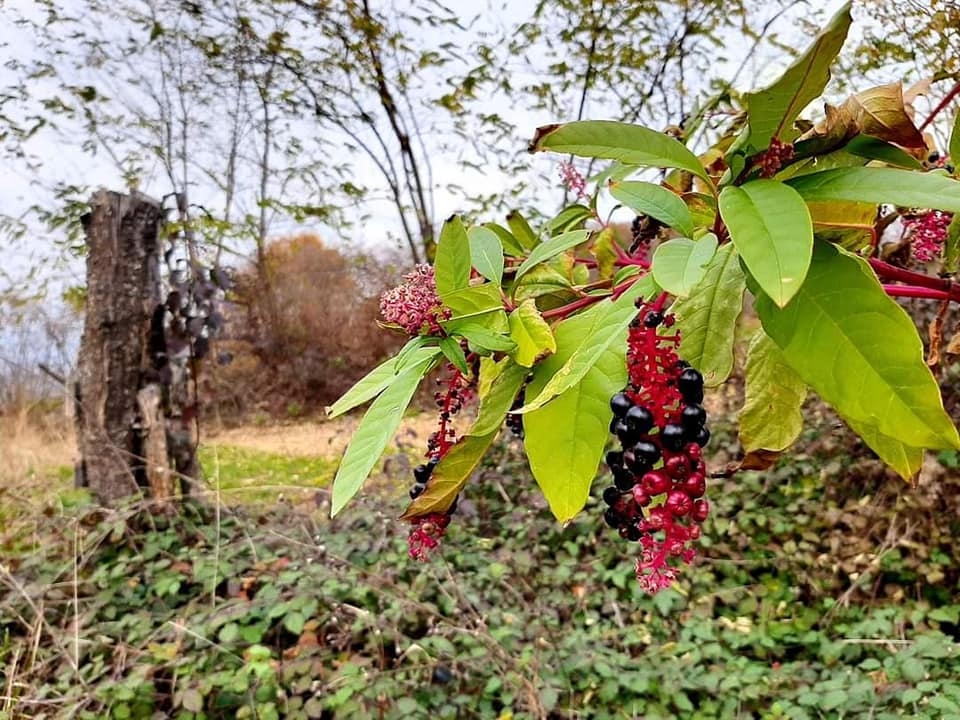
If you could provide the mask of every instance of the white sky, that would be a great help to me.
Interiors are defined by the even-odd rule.
[[[7,163],[0,174],[0,215],[19,215],[28,206],[46,194],[45,187],[53,181],[63,180],[82,185],[122,188],[115,167],[103,158],[91,157],[72,139],[55,139],[44,133],[28,147],[43,164],[39,173],[27,168],[24,163]],[[464,172],[454,160],[433,156],[435,217],[441,219],[460,210],[461,197],[446,190],[447,184],[464,182]],[[18,246],[15,254],[7,253],[4,267],[8,275],[21,278],[37,264],[54,256],[51,252],[52,240],[38,227],[32,236]],[[11,15],[0,10],[0,61],[6,52],[14,56],[29,56],[34,50],[34,37],[11,24]],[[362,236],[373,243],[385,237],[398,225],[390,204],[373,205],[371,220],[364,226]],[[767,62],[762,59],[740,80],[741,89],[760,86],[772,80],[786,63],[786,58],[779,62]],[[528,133],[518,141],[525,143],[538,125],[565,119],[527,114],[521,117],[505,103],[494,110],[512,119]],[[486,175],[474,174],[468,178],[473,189],[497,194],[513,180],[491,173]],[[502,25],[527,18],[536,4],[534,0],[518,0],[509,4],[509,10],[495,17]],[[44,270],[57,279],[57,285],[82,283],[82,266],[74,261],[59,270]],[[804,14],[819,9],[827,18],[841,6],[842,0],[810,2],[799,10]],[[490,0],[481,5],[474,0],[454,0],[449,6],[475,14],[479,5],[491,13],[496,5]],[[36,9],[32,0],[0,0],[0,8],[27,10]],[[374,171],[368,160],[355,158],[358,176]],[[782,38],[796,32],[788,22],[776,28]],[[556,158],[541,157],[536,160],[545,169],[556,163]],[[0,65],[0,88],[8,83],[10,73]],[[272,228],[277,235],[296,229],[285,223]],[[320,230],[324,239],[333,239],[332,230]],[[807,41],[798,37],[793,44],[801,48]],[[593,109],[600,117],[603,113],[601,106]],[[156,188],[146,187],[146,191],[158,194]]]

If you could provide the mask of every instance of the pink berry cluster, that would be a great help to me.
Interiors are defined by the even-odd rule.
[[[573,194],[579,199],[587,199],[588,195],[586,191],[586,180],[580,172],[575,167],[572,163],[566,162],[560,164],[559,169],[559,174],[562,185],[565,189]]]
[[[452,368],[450,377],[447,381],[438,380],[438,384],[445,384],[445,390],[435,393],[435,399],[439,409],[439,428],[428,438],[427,462],[416,466],[413,471],[415,482],[409,492],[410,500],[415,500],[426,491],[428,483],[436,466],[456,442],[456,432],[450,425],[452,419],[461,409],[469,391],[469,382],[456,368]],[[411,520],[413,526],[408,536],[408,550],[411,558],[426,562],[430,553],[438,547],[456,508],[456,499],[446,513],[436,512],[416,517]]]
[[[919,262],[930,262],[939,258],[946,238],[948,227],[953,217],[952,213],[936,210],[923,210],[903,217],[902,221],[905,235],[910,239],[913,258]]]
[[[380,301],[380,312],[386,322],[398,325],[411,335],[438,335],[443,333],[438,322],[450,318],[450,310],[443,307],[437,293],[433,266],[425,264],[418,264],[414,271],[403,276],[403,282],[398,286],[382,294]]]
[[[641,554],[636,565],[637,579],[644,590],[654,593],[670,585],[676,579],[677,569],[670,561],[692,562],[694,551],[690,544],[701,536],[701,523],[708,517],[709,504],[703,497],[706,491],[706,469],[701,450],[711,439],[703,406],[703,377],[677,356],[678,333],[669,331],[675,322],[672,315],[664,315],[657,306],[643,305],[629,332],[627,358],[629,385],[610,400],[613,416],[610,428],[621,444],[621,449],[607,452],[606,461],[613,475],[614,484],[603,491],[605,521],[625,539],[641,543]]]
[[[760,178],[771,178],[794,158],[794,148],[792,144],[788,143],[783,143],[778,137],[773,137],[770,142],[768,149],[765,151],[756,159],[755,164],[760,169]]]

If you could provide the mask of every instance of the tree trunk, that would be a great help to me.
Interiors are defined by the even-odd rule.
[[[137,193],[129,196],[102,190],[91,196],[91,212],[84,218],[87,241],[87,285],[86,314],[78,361],[76,426],[81,458],[81,478],[103,504],[114,505],[145,490],[172,495],[169,465],[166,453],[160,389],[152,369],[151,321],[161,300],[160,255],[160,228],[165,214],[159,202]],[[154,497],[156,501],[167,502],[169,497]]]

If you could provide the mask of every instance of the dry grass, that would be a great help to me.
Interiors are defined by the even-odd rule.
[[[62,412],[31,412],[28,407],[13,413],[0,416],[0,486],[8,491],[27,486],[35,486],[38,480],[55,477],[61,468],[74,465],[77,455],[76,444],[71,424]]]

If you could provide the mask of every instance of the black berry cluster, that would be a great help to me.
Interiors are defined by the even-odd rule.
[[[629,385],[611,398],[612,419],[610,429],[618,439],[620,447],[607,453],[606,462],[613,476],[613,484],[603,491],[605,521],[626,539],[641,542],[642,555],[637,564],[637,576],[644,588],[653,592],[669,585],[677,574],[667,560],[674,557],[689,562],[694,554],[688,543],[700,537],[700,525],[708,516],[709,506],[704,497],[706,490],[706,470],[701,451],[710,439],[703,402],[703,379],[700,373],[677,356],[678,333],[669,329],[674,325],[672,315],[664,315],[658,307],[643,306],[630,329],[627,354]]]

